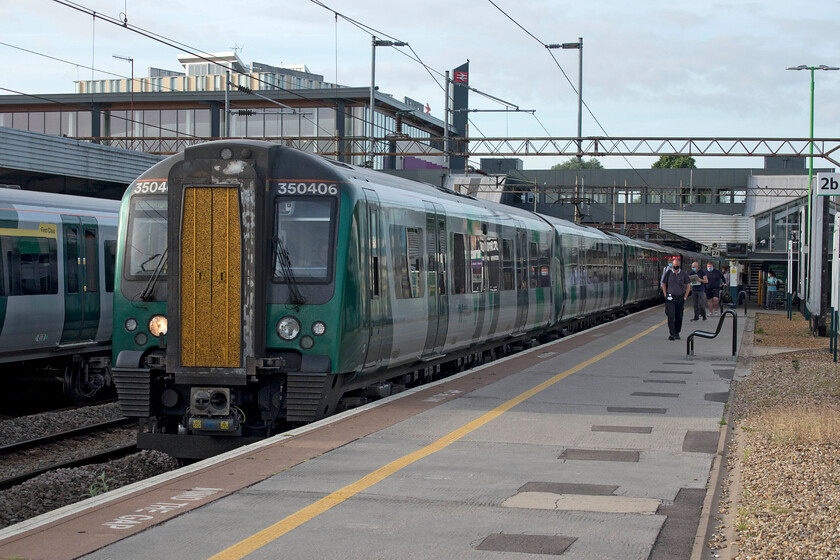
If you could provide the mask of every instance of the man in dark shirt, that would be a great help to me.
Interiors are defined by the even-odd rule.
[[[708,282],[706,286],[706,294],[709,304],[710,315],[714,315],[716,310],[719,316],[721,312],[720,307],[720,292],[721,288],[726,286],[726,282],[723,273],[716,269],[711,261],[707,266],[707,276]]]
[[[682,325],[685,301],[691,288],[689,275],[683,270],[681,270],[681,264],[679,259],[674,259],[673,264],[673,270],[666,273],[661,284],[662,291],[666,299],[666,304],[665,311],[668,318],[669,334],[669,340],[680,339],[680,333]]]
[[[706,276],[706,272],[699,267],[697,262],[692,262],[690,277],[692,280],[691,287],[694,311],[694,317],[690,321],[697,321],[701,316],[705,322],[707,313],[705,287],[708,282]]]

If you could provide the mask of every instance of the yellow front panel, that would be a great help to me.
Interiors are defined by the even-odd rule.
[[[183,212],[181,270],[181,362],[184,367],[241,367],[241,243],[238,192],[235,187],[187,187],[185,191]]]

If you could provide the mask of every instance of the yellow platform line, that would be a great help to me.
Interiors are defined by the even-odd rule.
[[[567,377],[595,363],[652,332],[667,322],[663,321],[607,350],[556,375],[525,392],[509,400],[474,420],[453,431],[421,449],[397,459],[306,507],[211,557],[209,560],[239,560],[287,533],[419,460],[443,449],[493,420],[514,407]]]

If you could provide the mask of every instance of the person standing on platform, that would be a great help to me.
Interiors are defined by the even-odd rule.
[[[680,333],[682,325],[685,301],[691,288],[691,282],[688,273],[680,268],[680,259],[674,259],[672,270],[665,273],[661,285],[662,291],[666,299],[665,306],[665,310],[668,318],[669,334],[669,340],[676,340],[680,339]]]
[[[777,290],[779,281],[773,271],[769,271],[766,283],[766,302],[765,309],[776,309]]]
[[[706,294],[709,304],[710,316],[715,314],[716,309],[719,316],[721,314],[720,303],[720,292],[721,288],[726,286],[724,275],[714,267],[713,263],[709,262],[707,266],[707,275]]]
[[[696,261],[692,263],[690,278],[691,280],[691,287],[694,311],[694,317],[690,321],[697,321],[702,315],[702,320],[706,321],[707,315],[707,305],[706,301],[705,287],[708,282],[705,271],[701,270]]]

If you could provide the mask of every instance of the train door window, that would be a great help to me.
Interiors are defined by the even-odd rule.
[[[395,226],[397,241],[396,247],[400,249],[394,253],[395,259],[394,268],[396,272],[398,285],[396,291],[397,297],[403,299],[420,297],[422,290],[421,278],[422,248],[422,230],[418,228],[411,228]]]
[[[542,287],[549,287],[551,282],[550,273],[550,245],[546,241],[539,244],[539,262],[540,268],[539,285]]]
[[[437,248],[438,268],[438,285],[440,294],[445,294],[446,290],[445,283],[447,266],[446,265],[446,246],[447,244],[445,226],[445,220],[440,216],[438,216],[438,236],[439,244]]]
[[[377,298],[380,294],[380,283],[378,234],[378,216],[376,211],[370,211],[370,245],[371,257],[370,264],[371,270],[370,270],[372,286],[372,296]]]
[[[0,240],[3,254],[4,283],[8,277],[8,290],[0,287],[0,295],[35,295],[58,294],[57,249],[56,239],[33,237],[3,236]]]
[[[116,262],[116,240],[106,240],[104,243],[104,250],[105,258],[104,262],[105,278],[105,288],[106,292],[110,293],[114,291],[115,266]]]
[[[502,239],[502,290],[510,290],[514,288],[515,284],[513,265],[513,255],[512,240],[506,239]]]
[[[80,289],[79,282],[79,263],[80,257],[79,253],[78,232],[77,228],[71,227],[66,230],[65,268],[67,293],[79,293]]]
[[[98,255],[97,238],[96,233],[93,229],[85,228],[85,261],[86,281],[85,292],[98,292]]]
[[[488,237],[486,242],[487,272],[489,291],[494,292],[499,291],[500,287],[501,265],[499,242],[498,238]]]
[[[529,242],[529,262],[530,266],[529,271],[529,288],[536,288],[539,284],[539,261],[538,244],[534,242]]]
[[[528,285],[527,254],[527,243],[524,236],[524,233],[518,233],[517,254],[517,282],[519,289],[526,289]]]
[[[470,264],[471,292],[478,293],[484,291],[484,285],[483,264],[485,248],[484,238],[480,236],[470,236]]]
[[[467,251],[465,243],[465,236],[457,233],[453,235],[453,252],[452,275],[453,273],[452,284],[453,294],[463,294],[466,290],[466,273]]]

